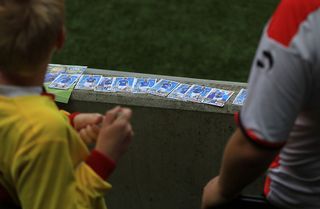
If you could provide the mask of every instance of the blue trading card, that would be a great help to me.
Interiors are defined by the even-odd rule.
[[[156,83],[153,87],[149,89],[149,93],[160,96],[166,96],[174,90],[179,84],[178,82],[164,79],[161,79],[160,81]]]
[[[56,77],[57,77],[61,74],[59,73],[48,73],[50,72],[46,73],[44,81],[45,84],[51,83],[52,81],[56,79]]]
[[[185,100],[195,102],[200,102],[204,99],[203,98],[207,96],[212,89],[211,87],[202,86],[198,85],[192,85],[188,91],[186,93],[184,97]]]
[[[49,86],[49,88],[66,89],[68,89],[78,80],[81,75],[79,74],[60,74]]]
[[[112,85],[114,81],[114,78],[112,77],[102,77],[97,86],[96,86],[94,90],[96,91],[105,92],[112,92]]]
[[[101,75],[82,75],[80,79],[75,88],[76,89],[93,90],[95,86],[97,86],[99,82],[102,77]]]
[[[81,66],[71,65],[67,65],[67,68],[66,73],[69,74],[81,74],[88,68],[85,66]]]
[[[233,91],[229,91],[215,88],[213,88],[210,92],[202,101],[202,103],[204,103],[216,106],[223,107],[225,104],[233,94],[234,93]]]
[[[131,92],[132,90],[135,79],[134,77],[116,77],[114,83],[112,85],[112,91],[117,92]]]
[[[58,64],[49,64],[47,69],[47,73],[56,73],[60,74],[61,73],[65,73],[67,70],[67,66]]]
[[[184,99],[186,92],[190,89],[191,85],[187,84],[180,84],[179,86],[168,95],[168,98],[179,100],[184,100],[182,101],[186,100]]]
[[[234,105],[240,105],[242,106],[244,104],[247,97],[247,89],[241,89],[237,96],[236,97],[233,102]]]
[[[47,70],[47,72],[45,76],[44,82],[45,84],[49,84],[58,77],[61,73],[65,73],[67,69],[67,67],[63,65],[55,64],[49,64]]]
[[[155,84],[157,79],[151,78],[137,78],[134,84],[132,92],[135,93],[147,93],[150,87],[151,89]]]

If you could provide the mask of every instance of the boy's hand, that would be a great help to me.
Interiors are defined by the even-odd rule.
[[[100,123],[102,122],[103,118],[102,114],[96,113],[81,113],[77,115],[76,115],[74,119],[73,118],[74,127],[78,132],[79,133],[81,138],[87,145],[95,143],[99,134],[100,130]]]
[[[120,157],[124,154],[128,147],[128,146],[131,141],[133,134],[132,125],[131,127],[130,121],[132,113],[131,109],[126,108],[116,107],[106,113],[102,123],[101,129],[98,137],[95,149],[105,155],[109,157],[116,162],[118,161]]]

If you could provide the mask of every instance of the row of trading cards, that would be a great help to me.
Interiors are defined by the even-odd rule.
[[[75,89],[90,90],[101,92],[126,92],[138,94],[146,93],[178,100],[209,104],[216,106],[223,107],[225,104],[234,93],[235,92],[226,90],[197,85],[193,85],[181,83],[175,81],[163,79],[147,78],[123,77],[107,77],[100,75],[92,75],[77,73],[67,73],[67,71],[55,77],[49,85],[49,88],[64,89],[69,89],[76,83]],[[237,105],[242,105],[245,99],[245,94],[246,90],[243,89],[233,102]]]
[[[50,85],[49,86],[49,88],[66,89],[64,90],[71,88],[78,80],[83,73],[87,68],[86,66],[65,65],[55,64],[49,64],[46,75],[45,76],[44,84]]]

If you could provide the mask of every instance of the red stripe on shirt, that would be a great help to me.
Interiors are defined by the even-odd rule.
[[[258,144],[262,145],[269,148],[279,148],[283,147],[286,142],[282,142],[278,143],[274,142],[268,142],[267,140],[263,139],[262,139],[257,136],[256,135],[253,130],[248,129],[247,131],[246,129],[247,134],[251,140],[252,140]]]
[[[269,176],[267,176],[265,181],[264,188],[264,195],[267,197],[270,192],[270,190],[271,182],[272,182]],[[277,155],[271,164],[269,168],[276,168],[280,166],[280,157],[281,156]]]
[[[239,111],[234,114],[234,118],[236,123],[246,137],[248,139],[255,144],[265,148],[277,149],[282,148],[285,144],[287,142],[270,142],[267,140],[259,137],[255,134],[254,130],[245,128],[242,123],[241,120]]]
[[[287,47],[290,45],[291,41],[297,33],[301,24],[306,20],[309,15],[320,7],[320,0],[282,0],[271,19],[267,32],[269,37],[277,41]]]
[[[271,188],[270,190],[271,180],[269,176],[266,176],[265,182],[264,185],[264,192],[263,192],[265,197],[267,197],[269,195]]]

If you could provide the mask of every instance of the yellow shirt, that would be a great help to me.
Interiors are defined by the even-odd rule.
[[[91,169],[84,161],[90,153],[86,146],[79,137],[77,133],[69,124],[68,119],[65,115],[61,114],[53,101],[49,97],[33,95],[35,96],[4,97],[0,96],[0,183],[10,194],[15,201],[24,209],[92,209],[102,209],[106,208],[104,200],[104,193],[111,188],[110,184],[106,182]]]

